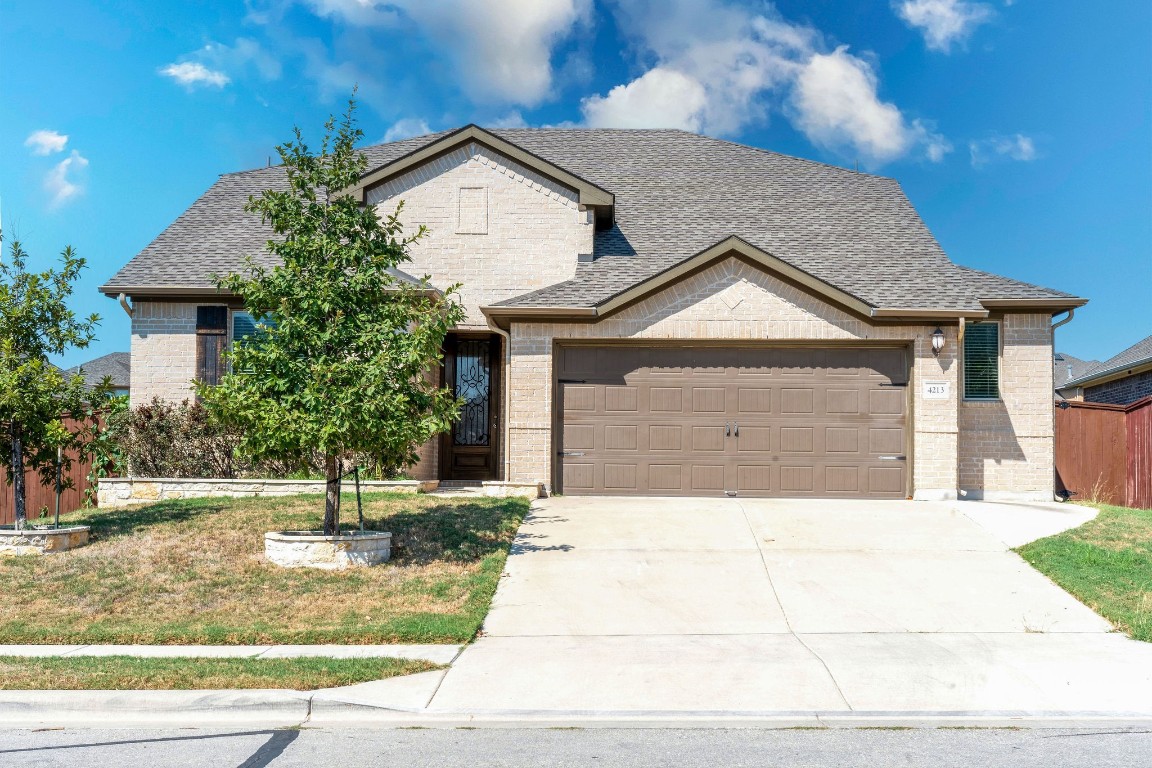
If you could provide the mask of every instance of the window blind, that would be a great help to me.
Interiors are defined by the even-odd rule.
[[[990,322],[969,324],[965,330],[964,341],[964,396],[968,399],[998,399],[1000,395],[999,388],[999,324]]]

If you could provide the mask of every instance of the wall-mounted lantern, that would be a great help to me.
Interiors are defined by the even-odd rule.
[[[931,343],[933,354],[938,356],[943,348],[945,343],[945,335],[941,328],[937,327],[931,335]]]

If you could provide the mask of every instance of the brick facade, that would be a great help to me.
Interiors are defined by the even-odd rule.
[[[433,285],[442,288],[461,282],[461,299],[468,316],[462,328],[488,328],[478,308],[574,277],[579,253],[592,253],[594,229],[591,212],[580,209],[576,192],[473,142],[367,191],[367,199],[383,216],[392,214],[400,200],[404,204],[401,219],[410,231],[422,223],[429,233],[411,248],[412,262],[401,267],[415,276],[429,276]]]
[[[718,341],[851,341],[907,344],[913,351],[910,391],[915,392],[912,413],[912,479],[917,498],[948,498],[956,496],[958,455],[956,328],[946,328],[948,340],[939,358],[931,353],[930,337],[936,325],[873,325],[736,258],[726,259],[597,323],[513,323],[512,333],[511,410],[509,419],[510,480],[552,484],[552,353],[555,342],[567,339],[710,339]],[[950,400],[923,400],[920,383],[926,380],[949,382],[952,395]]]
[[[155,397],[177,402],[193,396],[191,381],[196,377],[196,303],[136,301],[134,307],[131,324],[131,359],[132,381],[130,399],[133,407],[148,402]]]
[[[1000,375],[1000,399],[993,401],[962,401],[960,405],[960,490],[965,497],[991,499],[1020,499],[1051,500],[1054,486],[1054,432],[1051,317],[1046,314],[1012,314],[1001,318],[1002,353]]]
[[[1126,405],[1152,394],[1152,371],[1144,372],[1095,386],[1086,387],[1083,391],[1083,401],[1090,402]]]

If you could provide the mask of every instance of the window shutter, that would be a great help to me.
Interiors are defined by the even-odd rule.
[[[227,327],[228,311],[226,307],[214,306],[199,306],[197,310],[196,339],[196,380],[211,386],[219,384],[223,371],[223,354],[227,337]]]
[[[965,330],[964,341],[964,397],[968,399],[996,399],[1000,398],[999,383],[999,324],[991,322],[969,324]]]

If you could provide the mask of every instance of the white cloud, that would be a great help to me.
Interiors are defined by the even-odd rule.
[[[948,52],[954,43],[961,43],[966,40],[974,28],[992,18],[993,12],[991,7],[983,3],[964,0],[903,0],[894,6],[897,13],[909,26],[916,28],[923,34],[927,47],[932,50]]]
[[[383,143],[391,142],[413,137],[427,134],[432,132],[427,122],[422,119],[416,118],[404,118],[393,124],[386,132],[383,138]]]
[[[972,166],[978,167],[997,160],[1012,160],[1024,162],[1034,161],[1038,156],[1034,140],[1026,135],[1018,133],[1011,136],[994,136],[986,139],[969,141],[969,148]]]
[[[160,69],[160,73],[173,79],[185,87],[191,89],[201,85],[210,86],[221,88],[231,82],[230,76],[221,71],[210,69],[200,62],[188,61],[190,62],[172,63]]]
[[[593,127],[636,128],[675,128],[697,132],[702,128],[708,97],[702,84],[697,80],[680,72],[662,67],[656,67],[630,83],[616,86],[605,96],[594,95],[581,101],[586,125]]]
[[[55,165],[48,173],[44,181],[44,188],[51,195],[50,206],[54,208],[59,206],[81,193],[83,189],[82,184],[74,177],[85,170],[90,162],[74,149],[69,156]]]
[[[501,116],[483,123],[487,127],[497,129],[509,129],[523,128],[530,127],[519,110],[513,110]]]
[[[847,53],[846,47],[840,47],[831,53],[814,55],[800,72],[791,96],[791,104],[795,112],[794,122],[814,143],[832,149],[855,149],[867,163],[884,163],[905,155],[916,145],[925,145],[925,153],[930,160],[939,161],[950,148],[946,140],[932,132],[921,122],[908,123],[895,104],[881,101],[877,94],[877,77],[868,63]]]
[[[69,137],[53,130],[36,130],[25,139],[24,146],[31,148],[34,155],[43,156],[63,151],[67,143]]]
[[[933,161],[940,161],[952,146],[925,122],[908,119],[897,106],[880,98],[878,77],[871,63],[842,47],[829,51],[819,30],[786,21],[768,4],[759,15],[718,0],[619,0],[616,8],[620,30],[632,43],[640,60],[651,62],[644,74],[601,95],[592,95],[581,102],[585,125],[605,127],[676,127],[717,135],[736,135],[752,125],[766,123],[774,111],[782,114],[815,143],[873,166],[917,151]]]
[[[404,21],[410,21],[438,46],[440,52],[452,61],[469,97],[474,101],[535,106],[551,94],[553,84],[552,49],[571,34],[578,24],[590,18],[592,0],[503,0],[495,10],[490,0],[393,0],[387,3],[374,0],[304,0],[318,15],[336,17],[356,26],[391,28],[388,34],[401,34]]]

